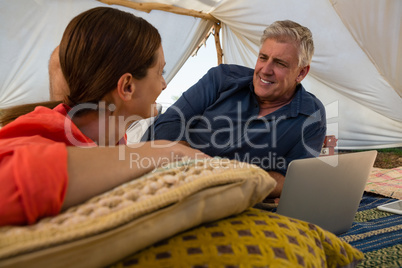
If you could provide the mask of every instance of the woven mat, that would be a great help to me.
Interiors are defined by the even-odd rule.
[[[365,190],[366,192],[370,192],[397,199],[402,199],[402,166],[400,167],[391,169],[387,169],[373,168],[368,180]]]
[[[363,261],[358,266],[358,268],[398,267],[402,267],[402,216],[397,214],[382,211],[377,209],[377,206],[395,201],[396,200],[376,194],[364,193],[357,213],[351,229],[346,233],[339,236],[343,241],[347,242],[364,253],[365,257]]]

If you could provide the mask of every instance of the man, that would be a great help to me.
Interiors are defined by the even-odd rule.
[[[326,133],[325,107],[315,96],[307,92],[300,83],[308,74],[314,47],[310,30],[292,21],[277,21],[266,28],[261,39],[261,46],[254,70],[236,65],[221,65],[212,69],[196,84],[186,91],[178,101],[157,119],[150,131],[151,139],[159,139],[178,140],[209,155],[229,158],[258,165],[266,170],[279,183],[269,197],[275,198],[280,196],[288,164],[295,159],[313,157],[319,155]]]

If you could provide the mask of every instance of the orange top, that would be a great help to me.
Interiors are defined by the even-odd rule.
[[[60,104],[52,110],[44,107],[38,107],[32,112],[22,116],[0,129],[0,225],[33,224],[40,218],[59,214],[65,195],[68,181],[67,166],[67,153],[66,146],[97,146],[94,142],[84,135],[71,121],[67,114],[70,109],[67,105]]]

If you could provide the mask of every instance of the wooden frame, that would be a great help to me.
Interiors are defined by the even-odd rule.
[[[118,5],[127,7],[131,8],[148,13],[153,10],[159,10],[173,13],[181,15],[191,16],[203,19],[212,21],[214,22],[213,31],[217,53],[217,57],[218,65],[222,63],[223,55],[222,49],[220,43],[219,33],[221,28],[221,21],[217,19],[213,16],[208,13],[177,7],[165,4],[157,3],[138,3],[127,0],[97,0],[100,2],[110,5]]]

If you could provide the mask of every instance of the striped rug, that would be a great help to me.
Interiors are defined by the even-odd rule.
[[[402,215],[399,215],[378,210],[376,207],[383,204],[396,201],[396,199],[384,197],[376,194],[365,192],[362,199],[352,227],[348,232],[339,236],[343,240],[360,250],[365,254],[365,259],[360,263],[358,267],[402,267]]]

